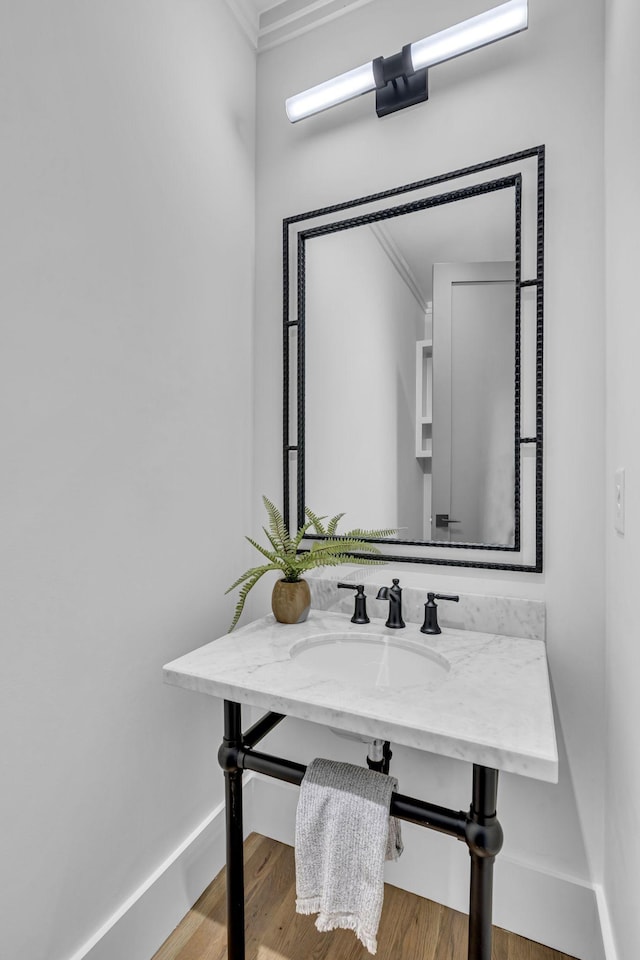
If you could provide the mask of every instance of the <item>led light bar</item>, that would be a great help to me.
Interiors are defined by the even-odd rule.
[[[528,0],[510,0],[508,2],[421,40],[411,44],[411,57],[414,70],[430,67],[524,30],[528,27]]]
[[[409,45],[412,68],[415,73],[526,29],[528,25],[528,0],[510,0],[483,13]],[[374,63],[370,62],[286,99],[286,112],[290,121],[295,122],[377,89]],[[388,82],[396,85],[396,80],[407,79],[406,73],[399,76]],[[386,64],[393,59],[377,58]]]
[[[313,87],[286,100],[286,112],[290,121],[295,122],[376,89],[372,61]]]

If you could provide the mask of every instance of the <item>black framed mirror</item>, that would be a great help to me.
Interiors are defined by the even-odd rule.
[[[543,292],[544,270],[544,146],[537,147],[286,219],[283,224],[283,375],[283,456],[285,520],[291,528],[303,524],[305,505],[329,515],[345,511],[348,527],[394,527],[398,532],[394,539],[377,541],[388,560],[541,572],[543,563]]]

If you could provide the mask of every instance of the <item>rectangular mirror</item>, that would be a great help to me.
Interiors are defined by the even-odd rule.
[[[542,382],[544,147],[525,151],[284,220],[284,424],[283,445],[285,516],[291,528],[302,524],[305,504],[330,515],[345,511],[349,527],[395,527],[397,538],[379,542],[389,560],[534,571],[542,570]]]

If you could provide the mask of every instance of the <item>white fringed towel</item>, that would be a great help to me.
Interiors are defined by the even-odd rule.
[[[352,929],[370,953],[375,954],[377,947],[377,931],[382,908],[384,860],[397,860],[403,848],[399,821],[389,816],[391,793],[397,789],[397,781],[390,776],[355,765],[317,758],[309,765],[301,785],[297,809],[295,847],[297,901],[295,910],[302,914],[318,914],[315,925],[320,932],[343,928]]]

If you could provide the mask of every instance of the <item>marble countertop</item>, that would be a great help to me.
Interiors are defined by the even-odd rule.
[[[164,666],[164,681],[191,690],[293,716],[359,734],[551,782],[557,782],[558,760],[545,645],[543,641],[446,628],[437,636],[424,636],[414,623],[399,631],[387,629],[381,619],[364,626],[353,625],[344,614],[313,610],[303,624],[282,625],[269,615],[206,645]],[[305,639],[338,632],[351,636],[366,633],[412,644],[425,644],[449,665],[444,678],[429,684],[379,688],[362,685],[347,676],[340,680],[321,677],[290,656],[291,646]]]

